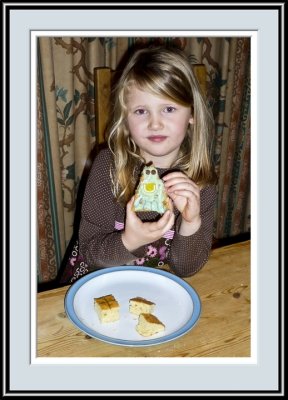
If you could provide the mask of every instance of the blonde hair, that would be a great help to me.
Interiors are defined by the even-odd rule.
[[[189,60],[181,50],[175,48],[159,47],[139,49],[132,56],[123,71],[113,91],[114,100],[112,125],[109,131],[108,144],[114,155],[115,169],[111,175],[116,199],[124,204],[133,196],[137,182],[137,178],[134,167],[146,161],[140,156],[140,150],[130,136],[126,121],[127,111],[126,102],[127,94],[131,85],[136,85],[139,89],[147,91],[155,95],[171,99],[178,104],[191,107],[191,112],[194,120],[194,124],[189,124],[186,135],[179,150],[178,156],[171,168],[176,167],[185,173],[194,181],[201,186],[214,182],[215,178],[211,158],[211,152],[214,124],[213,117],[207,106]]]

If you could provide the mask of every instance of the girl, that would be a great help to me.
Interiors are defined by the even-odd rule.
[[[182,277],[194,274],[206,263],[211,249],[213,228],[214,207],[216,198],[215,179],[210,156],[212,144],[213,118],[206,106],[191,66],[184,53],[176,48],[143,48],[134,53],[122,73],[114,92],[113,118],[108,139],[108,149],[102,150],[94,160],[84,194],[79,234],[79,250],[85,261],[82,272],[73,277],[71,281],[94,269],[120,265],[141,265],[166,269]],[[149,162],[153,163],[163,181],[170,199],[170,209],[161,216],[154,212],[141,212],[135,213],[132,209],[134,194],[142,168]]]

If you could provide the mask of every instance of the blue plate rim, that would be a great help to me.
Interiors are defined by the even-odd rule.
[[[89,273],[80,278],[70,286],[65,295],[64,302],[64,306],[66,314],[72,323],[79,329],[91,337],[105,342],[110,344],[134,347],[140,347],[160,344],[177,339],[190,331],[195,326],[199,319],[202,311],[201,302],[198,294],[195,289],[181,278],[167,271],[152,268],[144,266],[118,266],[108,267],[95,271]],[[168,335],[153,339],[142,340],[136,341],[113,338],[103,335],[88,327],[80,321],[74,310],[73,303],[74,298],[78,290],[88,281],[98,276],[105,274],[112,273],[119,271],[127,271],[146,272],[164,276],[176,282],[186,290],[192,299],[193,303],[193,311],[190,319],[178,330]]]

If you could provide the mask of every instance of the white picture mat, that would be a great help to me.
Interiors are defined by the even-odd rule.
[[[126,390],[199,390],[272,390],[277,388],[278,382],[278,214],[278,73],[278,17],[276,11],[246,10],[175,10],[131,11],[123,10],[84,11],[78,10],[11,10],[10,62],[11,92],[10,141],[10,206],[11,210],[10,241],[11,246],[10,259],[10,296],[11,389],[23,391],[28,390]],[[117,360],[81,360],[36,360],[31,357],[35,333],[31,320],[35,314],[36,300],[35,280],[36,242],[35,219],[36,203],[33,188],[33,167],[36,161],[33,151],[33,134],[30,105],[36,104],[30,91],[33,86],[31,71],[35,66],[31,57],[33,32],[39,34],[57,36],[60,31],[67,36],[99,36],[105,31],[105,36],[120,36],[124,29],[130,37],[140,26],[142,31],[137,31],[137,36],[143,36],[148,30],[155,31],[155,36],[163,36],[162,30],[169,35],[189,36],[214,36],[230,36],[234,33],[239,36],[245,36],[246,32],[257,32],[257,51],[252,49],[253,67],[257,66],[256,77],[252,82],[257,92],[257,103],[252,99],[252,106],[257,116],[252,133],[252,255],[251,270],[257,270],[257,310],[252,308],[252,319],[257,315],[257,358],[253,360],[223,359],[213,359],[169,360],[132,360]],[[143,373],[148,377],[149,385],[143,383],[141,377]],[[19,299],[21,299],[21,312],[19,312]],[[108,378],[114,375],[113,382]]]

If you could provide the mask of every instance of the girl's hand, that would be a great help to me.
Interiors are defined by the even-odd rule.
[[[172,199],[174,204],[181,214],[182,216],[182,222],[181,226],[180,231],[183,235],[187,235],[192,234],[198,230],[201,224],[200,209],[200,189],[197,184],[196,184],[182,172],[172,172],[163,177],[164,184],[166,188],[168,195]]]
[[[124,245],[128,251],[132,252],[138,248],[145,245],[153,242],[161,238],[167,231],[173,227],[175,218],[173,211],[173,207],[170,203],[170,210],[165,212],[161,218],[156,222],[142,222],[141,220],[132,209],[134,198],[133,196],[127,204],[126,209],[126,214],[125,229],[122,235],[122,241]]]

